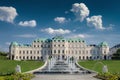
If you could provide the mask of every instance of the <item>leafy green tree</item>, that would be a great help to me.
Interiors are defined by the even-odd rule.
[[[7,59],[7,53],[5,52],[1,52],[0,50],[0,60],[4,60]]]
[[[119,48],[116,52],[116,53],[113,54],[112,57],[113,60],[120,60],[120,50]]]

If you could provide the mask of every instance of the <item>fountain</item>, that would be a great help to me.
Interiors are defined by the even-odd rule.
[[[75,62],[77,61],[74,59],[70,59],[69,55],[68,57],[67,55],[66,59],[62,59],[62,55],[60,55],[59,60],[57,56],[52,56],[52,57],[49,61],[47,58],[48,63],[47,66],[46,66],[41,70],[34,72],[35,73],[45,73],[43,74],[47,73],[45,74],[50,73],[68,73],[72,74],[77,73],[82,73],[86,71],[87,74],[87,70],[82,69],[78,68],[78,65],[77,67]]]

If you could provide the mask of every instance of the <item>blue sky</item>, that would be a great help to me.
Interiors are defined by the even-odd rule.
[[[120,26],[120,4],[119,6],[120,1],[118,0],[28,0],[0,0],[0,50],[4,51],[8,51],[9,43],[15,41],[21,43],[27,43],[31,44],[32,41],[37,38],[50,38],[55,36],[56,35],[61,35],[67,38],[78,38],[76,37],[83,38],[86,42],[88,44],[98,44],[103,41],[107,41],[110,46],[111,47],[119,43],[120,43]]]

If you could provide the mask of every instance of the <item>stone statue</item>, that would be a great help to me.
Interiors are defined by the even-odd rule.
[[[15,69],[15,70],[17,73],[21,73],[21,66],[19,65],[17,65]]]
[[[103,68],[103,73],[109,72],[108,71],[107,65],[104,65]]]

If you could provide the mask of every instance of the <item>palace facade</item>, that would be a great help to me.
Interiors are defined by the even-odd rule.
[[[109,59],[109,47],[107,43],[106,42],[102,42],[98,45],[87,45],[85,41],[83,39],[79,38],[72,38],[66,39],[61,36],[56,36],[51,39],[48,39],[40,38],[33,41],[32,44],[20,44],[16,42],[12,42],[9,48],[10,54],[10,59],[15,60],[41,60],[46,59],[44,58],[48,55],[50,58],[53,55],[57,56],[59,58],[61,55],[65,60],[66,56],[73,57],[79,60],[87,60],[94,59],[92,60],[101,59]]]

